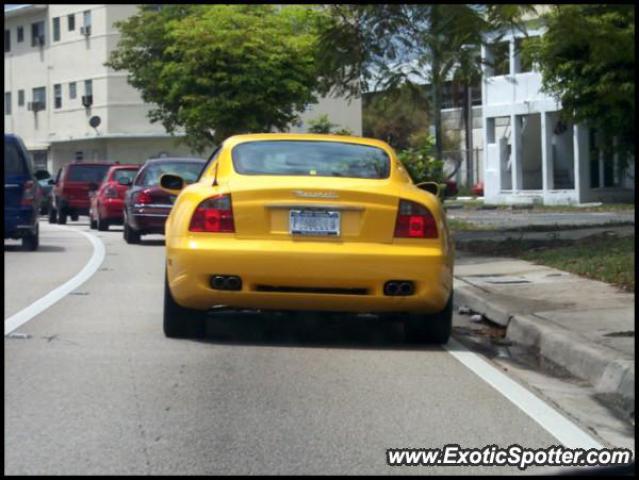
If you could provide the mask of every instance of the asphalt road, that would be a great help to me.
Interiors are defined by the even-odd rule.
[[[439,447],[453,443],[463,447],[504,446],[546,447],[559,444],[557,439],[503,395],[441,347],[414,347],[405,342],[401,325],[370,317],[284,316],[249,313],[218,313],[209,319],[205,340],[171,340],[161,333],[164,248],[161,236],[144,237],[142,245],[126,245],[119,227],[109,232],[93,232],[107,247],[104,262],[89,280],[14,332],[28,336],[5,337],[5,474],[468,474],[521,473],[514,467],[389,467],[386,463],[386,448]],[[73,222],[65,233],[42,223],[40,253],[21,252],[5,243],[5,317],[28,306],[37,296],[76,275],[91,254],[91,244],[71,229],[89,231],[87,223]]]

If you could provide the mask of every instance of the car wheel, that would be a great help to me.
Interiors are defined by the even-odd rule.
[[[97,224],[96,220],[94,220],[91,216],[89,217],[90,221],[90,229],[94,230],[97,229]]]
[[[39,243],[39,227],[37,223],[35,233],[26,235],[22,239],[22,249],[29,251],[34,251],[38,249]]]
[[[74,221],[78,221],[79,217],[77,214],[73,214],[72,216],[71,214],[71,220]]]
[[[186,308],[181,306],[175,302],[170,291],[167,274],[165,274],[164,309],[163,324],[163,328],[165,336],[171,338],[185,338],[189,333],[196,337],[203,337],[205,330],[206,312],[198,310]]]
[[[61,224],[66,224],[67,222],[67,214],[61,210],[58,213],[58,223]]]
[[[52,207],[49,207],[48,216],[48,220],[50,224],[54,224],[57,223],[57,214],[56,210]]]
[[[100,231],[108,231],[109,226],[108,221],[104,220],[102,220],[98,213],[97,220],[97,229]]]
[[[405,321],[404,326],[407,339],[412,342],[419,343],[446,344],[450,337],[452,329],[453,297],[452,293],[444,309],[439,313],[427,315],[421,314],[409,314]]]
[[[124,231],[125,229],[124,236],[125,239],[128,244],[139,244],[140,242],[140,233],[134,230],[127,224],[125,224]]]

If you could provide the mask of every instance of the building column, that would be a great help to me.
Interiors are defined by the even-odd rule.
[[[547,112],[541,112],[541,141],[542,151],[542,186],[544,197],[547,195],[548,191],[554,189],[554,178],[553,171],[554,171],[551,140],[552,132],[550,116]]]
[[[521,123],[518,115],[513,114],[511,117],[512,132],[511,153],[512,192],[515,192],[521,190],[523,185],[523,176],[521,148],[520,147],[522,143],[521,134]]]
[[[574,171],[575,179],[574,185],[577,203],[583,203],[587,201],[587,193],[589,190],[589,153],[587,131],[587,127],[576,123],[573,128]]]

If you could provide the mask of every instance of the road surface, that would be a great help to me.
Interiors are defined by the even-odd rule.
[[[144,237],[141,245],[127,245],[118,226],[107,232],[91,232],[82,220],[60,228],[41,223],[41,250],[25,253],[5,241],[5,320],[78,273],[92,256],[93,246],[79,231],[90,232],[106,246],[104,260],[88,280],[5,337],[5,474],[442,474],[519,473],[516,467],[389,467],[386,462],[386,448],[422,448],[458,444],[463,447],[506,446],[547,447],[561,442],[535,418],[454,356],[465,349],[454,342],[448,348],[411,346],[405,342],[401,325],[371,317],[284,316],[252,313],[218,313],[208,321],[206,338],[199,340],[168,340],[162,333],[164,250],[162,236]]]

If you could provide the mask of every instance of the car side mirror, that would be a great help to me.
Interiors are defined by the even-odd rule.
[[[93,192],[99,189],[97,183],[93,182],[91,182],[88,187],[89,188],[89,192]]]
[[[178,175],[168,174],[163,174],[160,179],[160,187],[166,192],[174,195],[178,195],[180,191],[184,188],[185,184],[184,179]]]
[[[38,180],[38,181],[46,179],[50,177],[52,177],[51,176],[48,171],[44,170],[39,170],[34,173],[35,178]]]
[[[132,185],[132,179],[128,177],[123,177],[118,180],[119,185],[128,186]]]

